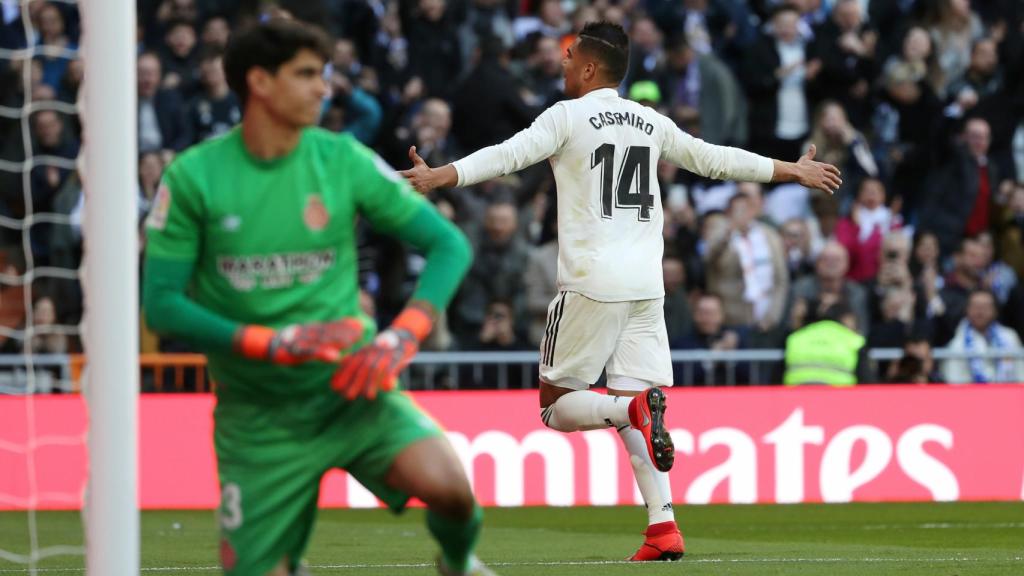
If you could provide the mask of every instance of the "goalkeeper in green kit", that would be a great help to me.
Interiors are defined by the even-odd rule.
[[[414,496],[427,503],[427,526],[440,545],[439,572],[450,575],[492,575],[474,556],[482,516],[458,458],[436,424],[394,385],[463,278],[472,256],[464,236],[371,151],[352,138],[314,128],[327,87],[321,75],[331,47],[319,32],[293,21],[273,20],[233,35],[224,59],[227,79],[244,106],[243,124],[226,135],[183,152],[167,170],[148,221],[143,297],[147,321],[156,331],[192,342],[207,353],[211,374],[218,384],[214,437],[221,487],[221,561],[226,574],[244,576],[284,576],[305,573],[299,564],[314,524],[321,476],[331,468],[343,468],[397,512]],[[377,334],[373,321],[361,314],[358,304],[355,228],[357,218],[420,249],[428,259],[412,299],[390,327]]]

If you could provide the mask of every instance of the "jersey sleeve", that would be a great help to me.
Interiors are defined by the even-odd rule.
[[[659,124],[663,132],[662,159],[682,167],[698,175],[714,179],[746,181],[766,183],[771,181],[774,174],[774,164],[771,159],[737,148],[711,144],[690,135],[678,128],[672,120],[658,113]]]
[[[373,151],[351,139],[355,151],[357,166],[352,176],[359,184],[354,187],[358,212],[378,231],[392,233],[407,223],[427,201],[413,190],[399,174]]]
[[[552,106],[543,112],[531,125],[500,144],[484,148],[464,158],[453,163],[458,175],[458,186],[467,186],[505,175],[513,173],[559,153],[569,140],[571,129],[568,110],[564,104],[559,103]]]
[[[153,206],[146,220],[146,254],[161,258],[189,262],[193,262],[197,259],[201,241],[203,204],[199,189],[194,186],[180,163],[174,163],[166,170],[157,191]]]

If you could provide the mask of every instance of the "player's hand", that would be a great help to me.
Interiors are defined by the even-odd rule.
[[[400,374],[409,365],[419,348],[419,343],[413,335],[405,330],[388,329],[378,335],[372,344],[343,359],[338,370],[332,379],[331,385],[334,390],[349,400],[364,396],[369,399],[375,399],[378,391],[388,391],[395,388]]]
[[[388,329],[377,336],[372,344],[343,359],[331,382],[332,389],[350,400],[363,396],[373,400],[379,391],[388,391],[394,389],[400,374],[409,364],[419,349],[419,344],[429,333],[433,325],[431,309],[426,305],[422,307],[412,305],[403,310]]]
[[[797,172],[797,182],[807,188],[820,190],[832,194],[837,191],[842,183],[839,169],[830,164],[814,161],[816,147],[813,143],[807,152],[796,162]]]
[[[409,170],[399,171],[399,174],[406,178],[410,184],[417,192],[426,193],[437,187],[433,182],[432,175],[432,170],[418,154],[416,150],[416,146],[410,146],[408,153],[409,157],[414,166]]]
[[[267,327],[250,325],[243,328],[236,337],[236,348],[242,355],[250,358],[267,360],[276,364],[291,365],[312,361],[337,362],[345,351],[359,341],[364,331],[363,323],[356,318],[347,318],[334,322],[293,325],[276,331]]]

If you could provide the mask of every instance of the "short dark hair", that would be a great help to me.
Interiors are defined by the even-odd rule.
[[[249,70],[256,67],[264,69],[274,75],[280,66],[295,57],[300,50],[306,49],[315,52],[327,62],[332,52],[330,40],[324,32],[314,26],[287,19],[273,19],[266,22],[255,24],[232,35],[224,54],[224,69],[229,86],[238,97],[243,108],[247,102],[249,93],[246,76]]]
[[[580,49],[595,57],[604,67],[607,80],[619,83],[624,79],[627,71],[629,56],[629,38],[621,25],[604,21],[587,23],[578,34]]]

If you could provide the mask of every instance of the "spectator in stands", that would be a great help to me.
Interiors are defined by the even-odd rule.
[[[46,2],[41,2],[42,6],[38,13],[37,31],[39,35],[38,46],[45,46],[50,49],[69,51],[75,53],[79,47],[66,35],[65,20],[61,11],[56,5]],[[56,56],[41,55],[36,57],[42,64],[42,82],[50,87],[56,92],[60,87],[62,79],[67,69],[70,59],[64,55]]]
[[[554,233],[548,241],[538,246],[530,248],[527,266],[523,280],[525,289],[525,305],[529,320],[527,333],[530,344],[538,347],[546,329],[547,310],[558,291],[557,284],[558,255],[557,236],[557,220],[552,217],[551,222]]]
[[[736,194],[729,202],[727,212],[728,220],[711,234],[705,254],[708,291],[721,297],[725,310],[726,324],[753,326],[755,331],[750,337],[762,344],[770,344],[774,337],[773,332],[782,318],[789,284],[789,277],[781,239],[773,229],[756,221],[749,198],[743,194]]]
[[[790,159],[799,157],[802,145],[809,132],[809,102],[806,90],[807,83],[814,81],[821,69],[821,63],[799,31],[800,13],[794,5],[786,4],[775,9],[767,33],[748,52],[742,68],[741,78],[745,85],[749,101],[750,150],[772,158]]]
[[[623,86],[631,86],[638,81],[651,79],[664,64],[665,56],[664,37],[654,19],[645,15],[633,19],[629,33],[630,42],[629,61],[627,74],[623,81]]]
[[[532,97],[528,103],[532,106],[545,108],[564,98],[563,89],[562,59],[563,54],[557,38],[546,36],[537,36],[533,50],[529,58],[527,68],[523,75],[524,85]]]
[[[945,383],[942,374],[937,370],[935,361],[932,352],[932,347],[928,337],[922,333],[911,333],[902,346],[904,354],[900,361],[891,363],[887,372],[887,380],[892,383],[927,383],[938,384]]]
[[[743,145],[747,139],[747,107],[742,90],[729,69],[712,53],[701,54],[690,47],[684,36],[679,35],[668,44],[665,66],[656,76],[662,98],[662,109],[683,129],[711,143],[725,145]]]
[[[481,40],[479,61],[472,71],[461,83],[453,99],[454,114],[453,121],[453,131],[459,142],[469,150],[476,150],[503,141],[530,124],[538,112],[527,104],[520,93],[519,84],[508,69],[509,54],[499,39],[491,37]]]
[[[165,167],[161,156],[155,152],[148,152],[140,155],[138,165],[139,189],[139,207],[140,217],[147,215],[152,206]]]
[[[952,81],[948,89],[948,99],[959,106],[961,112],[967,112],[976,106],[980,100],[994,95],[1002,88],[1003,76],[999,66],[999,59],[997,43],[988,37],[975,41],[971,51],[970,64],[963,76]]]
[[[978,234],[976,238],[982,252],[982,274],[981,287],[991,292],[996,297],[997,303],[1000,308],[1006,305],[1011,293],[1018,284],[1018,277],[1015,271],[1006,263],[996,257],[993,235],[987,231]]]
[[[200,38],[202,48],[205,50],[212,50],[223,51],[226,47],[231,32],[229,21],[223,16],[219,15],[215,15],[208,18],[203,25]]]
[[[937,291],[943,287],[945,280],[943,276],[940,249],[937,238],[933,233],[925,231],[917,231],[914,236],[912,250],[912,255],[909,265],[912,275],[926,291],[932,290]]]
[[[952,252],[960,238],[974,236],[988,229],[994,221],[994,207],[997,187],[1001,181],[998,167],[990,160],[989,151],[991,132],[988,122],[981,118],[972,118],[966,122],[962,136],[962,142],[954,144],[947,162],[936,169],[928,182],[928,196],[921,219],[922,228],[934,232],[939,240],[942,251],[948,253]]]
[[[503,299],[497,299],[490,302],[487,306],[483,324],[474,349],[490,351],[513,351],[534,349],[531,345],[519,336],[515,328],[514,313],[510,302]]]
[[[848,216],[839,220],[835,231],[836,239],[846,248],[850,258],[850,263],[847,276],[855,281],[864,282],[874,278],[878,272],[882,255],[883,239],[901,228],[901,220],[898,214],[894,214],[885,204],[885,188],[883,183],[875,178],[866,178],[860,182],[855,203]]]
[[[458,294],[450,314],[452,332],[461,344],[473,342],[482,328],[485,319],[484,315],[488,302],[499,299],[511,301],[515,319],[523,319],[524,278],[528,257],[528,250],[524,242],[516,236],[518,225],[518,212],[512,201],[499,199],[493,202],[487,209],[483,236],[476,245],[474,261]]]
[[[812,246],[811,236],[806,220],[798,218],[792,218],[783,223],[780,229],[791,285],[800,277],[814,273],[816,254]]]
[[[998,236],[998,252],[1003,260],[1013,268],[1018,278],[1024,275],[1024,183],[1018,183],[1014,187],[1009,197],[1007,205],[996,228]]]
[[[176,90],[161,88],[162,70],[160,60],[155,53],[147,52],[139,55],[137,60],[138,104],[138,124],[139,152],[160,151],[168,162],[177,153],[192,143],[192,138],[185,120],[185,110],[180,93]]]
[[[671,254],[666,254],[663,259],[663,278],[665,294],[664,299],[664,315],[669,342],[677,341],[690,333],[693,321],[686,285],[687,280],[684,262],[679,258]]]
[[[825,244],[818,256],[815,266],[815,274],[798,279],[793,287],[792,294],[793,301],[789,320],[793,330],[804,325],[809,314],[815,315],[810,303],[817,302],[827,308],[835,304],[841,304],[852,312],[856,319],[855,325],[866,335],[870,327],[870,322],[867,293],[860,284],[846,277],[849,266],[849,257],[845,248],[837,242],[832,241]]]
[[[349,132],[363,144],[372,145],[376,139],[382,120],[382,111],[379,104],[375,98],[353,82],[348,75],[337,71],[330,76],[330,83],[333,95],[329,101],[322,122],[323,126],[331,130]]]
[[[35,333],[31,340],[31,344],[27,347],[26,352],[38,354],[63,354],[68,352],[68,338],[66,334],[53,331],[57,323],[57,312],[55,303],[50,297],[43,295],[34,300],[32,313],[33,319],[33,326]]]
[[[831,198],[840,206],[840,213],[847,213],[862,180],[866,178],[878,178],[881,173],[866,137],[849,122],[843,107],[835,100],[826,100],[819,106],[815,117],[813,129],[805,148],[814,145],[817,151],[815,157],[837,166],[843,174],[843,184]]]
[[[163,72],[162,87],[168,89],[176,89],[187,99],[194,95],[199,88],[199,80],[196,68],[197,60],[197,43],[196,30],[191,22],[184,20],[175,20],[169,23],[165,36],[165,43],[161,52],[161,63]]]
[[[459,40],[462,51],[462,62],[471,62],[479,46],[479,39],[490,36],[498,38],[504,46],[509,47],[513,46],[515,42],[512,19],[514,15],[501,0],[471,0],[465,10],[459,30]]]
[[[942,74],[938,92],[941,97],[945,97],[949,83],[962,76],[969,66],[972,42],[980,38],[984,31],[979,18],[971,11],[970,0],[939,0],[933,4],[928,19],[929,29],[937,57],[938,64]]]
[[[986,290],[976,290],[970,293],[966,309],[966,316],[957,327],[956,333],[948,348],[951,352],[966,354],[965,358],[949,359],[943,363],[943,373],[946,381],[951,384],[1012,382],[1024,382],[1024,360],[1020,356],[1024,349],[1017,334],[1012,330],[998,323],[995,295]],[[1017,357],[987,358],[981,355],[987,352],[1006,352]]]
[[[229,89],[222,65],[222,53],[212,49],[204,52],[199,61],[200,79],[202,90],[189,102],[186,115],[191,126],[189,130],[197,143],[228,131],[241,120],[241,108],[237,98]]]
[[[745,327],[726,327],[722,300],[716,294],[708,293],[697,298],[693,315],[693,328],[680,338],[670,338],[671,347],[679,349],[692,350],[730,351],[746,348],[748,331]],[[686,371],[679,365],[673,366],[677,383],[704,385],[718,385],[728,383],[745,383],[749,381],[749,368],[744,362],[729,369],[725,362],[712,362],[708,360],[694,363],[691,381],[685,382]]]
[[[901,346],[914,326],[914,317],[916,301],[914,292],[909,289],[904,288],[886,290],[880,295],[879,316],[872,324],[868,334],[867,343],[869,348],[892,348]],[[882,372],[886,371],[883,366]]]
[[[555,38],[560,38],[569,33],[571,25],[559,0],[541,0],[536,3],[536,15],[522,16],[517,17],[513,23],[513,28],[516,39],[521,40],[534,33]]]
[[[418,0],[416,11],[403,17],[402,27],[409,42],[409,65],[411,73],[423,79],[426,96],[445,97],[451,95],[462,68],[462,62],[457,33],[457,25],[452,11],[445,0]]]
[[[878,38],[877,32],[869,27],[864,20],[860,0],[839,0],[833,5],[831,17],[816,34],[816,50],[822,61],[822,70],[816,81],[818,96],[839,101],[852,119],[852,124],[865,129],[871,112],[871,86],[876,74],[876,50]]]
[[[34,114],[31,119],[33,142],[33,152],[35,156],[51,156],[71,162],[78,156],[79,142],[65,126],[65,121],[60,114],[52,110],[42,110]],[[30,170],[31,203],[21,208],[25,214],[34,213],[52,212],[54,199],[73,171],[67,167],[55,165],[51,163],[40,162]],[[48,264],[50,253],[49,238],[52,224],[44,221],[35,223],[30,229],[30,235],[33,254],[37,266]]]
[[[868,358],[864,337],[857,333],[856,316],[851,309],[840,303],[826,304],[813,301],[808,308],[816,312],[810,316],[806,324],[787,338],[785,348],[785,373],[782,381],[788,386],[812,384],[838,386],[850,386],[860,383],[870,383],[875,379]]]
[[[21,343],[17,340],[7,335],[23,326],[26,314],[24,298],[25,285],[19,281],[24,279],[24,257],[21,249],[13,247],[6,247],[0,254],[0,271],[7,280],[0,282],[0,327],[4,328],[9,332],[0,332],[0,353],[14,353],[19,351]]]
[[[961,243],[960,248],[953,256],[953,269],[946,277],[942,287],[928,302],[928,316],[933,319],[935,327],[935,345],[943,346],[952,339],[960,321],[964,316],[969,296],[972,292],[983,288],[983,280],[986,264],[985,251],[976,238],[964,238]]]
[[[84,77],[84,60],[77,58],[68,62],[68,65],[62,78],[56,96],[61,101],[69,104],[73,104],[77,102],[81,85]]]

